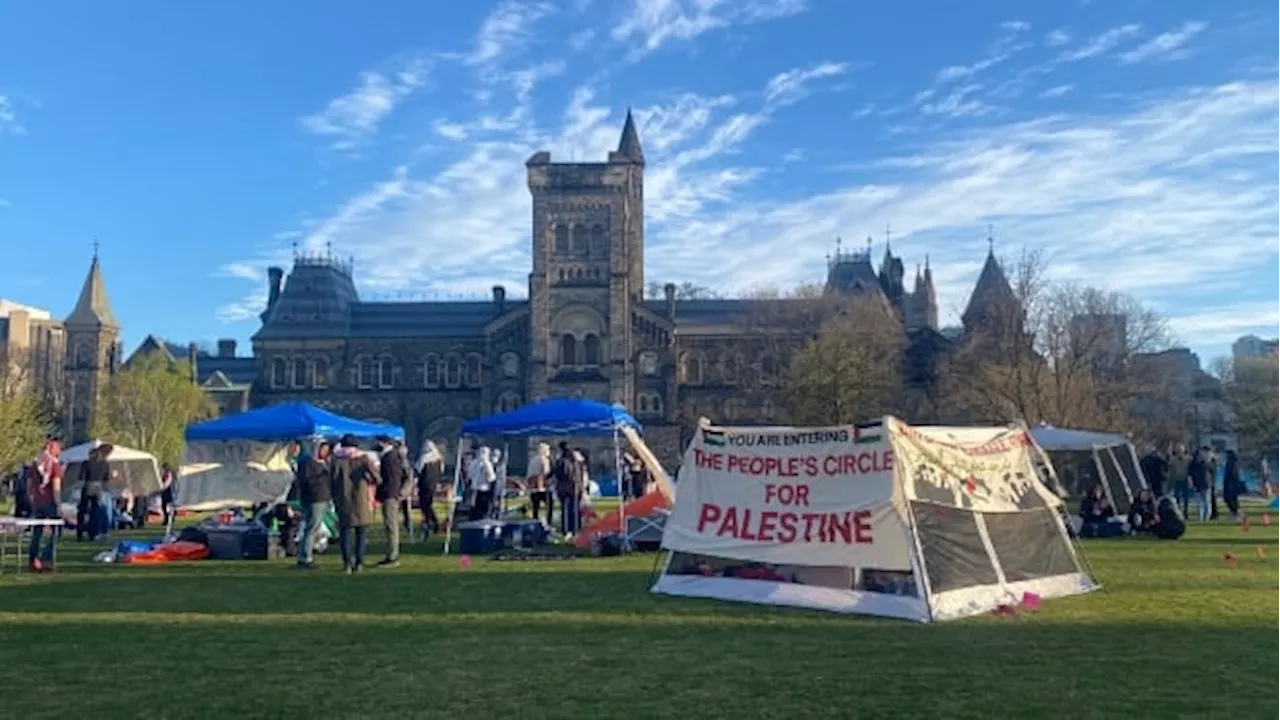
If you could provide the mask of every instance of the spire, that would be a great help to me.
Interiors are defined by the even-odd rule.
[[[640,163],[644,163],[644,157],[631,109],[628,109],[617,151],[618,155]]]
[[[98,245],[95,239],[92,262],[75,307],[64,323],[70,325],[88,325],[118,328],[119,325],[110,306],[98,257]]]
[[[886,240],[884,256],[886,260],[892,257],[891,246],[891,226],[886,222],[885,235]]]
[[[993,239],[989,236],[989,251],[974,288],[967,307],[962,316],[962,320],[967,328],[982,320],[984,316],[998,316],[1001,312],[1018,306],[1018,300],[993,250]]]

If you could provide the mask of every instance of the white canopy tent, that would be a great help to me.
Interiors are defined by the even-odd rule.
[[[1053,465],[1060,486],[1067,497],[1080,499],[1098,484],[1102,485],[1117,515],[1127,515],[1134,498],[1149,485],[1142,472],[1137,452],[1127,438],[1116,434],[1059,428],[1044,425],[1031,430],[1031,435],[1048,456]]]
[[[813,608],[844,613],[881,615],[925,622],[954,619],[1034,600],[1084,593],[1097,588],[1063,525],[1062,501],[1039,480],[1039,451],[1025,427],[981,428],[912,427],[893,417],[870,425],[815,428],[773,427],[715,427],[704,419],[685,453],[675,505],[663,533],[662,547],[668,552],[652,591],[656,593]]]

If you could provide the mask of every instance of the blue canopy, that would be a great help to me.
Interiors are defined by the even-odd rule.
[[[642,431],[641,426],[622,405],[608,405],[594,400],[560,398],[552,398],[507,412],[465,422],[461,428],[464,435],[540,436],[547,435],[564,435],[589,436],[612,435],[618,427],[632,427],[638,432]]]
[[[348,434],[364,438],[382,435],[404,439],[404,430],[398,426],[362,421],[342,416],[303,402],[289,402],[219,418],[187,427],[184,438],[188,441],[215,440],[290,440],[313,436],[333,438]]]

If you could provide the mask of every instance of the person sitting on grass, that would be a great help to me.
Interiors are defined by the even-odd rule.
[[[1100,484],[1094,486],[1090,492],[1082,499],[1079,514],[1083,522],[1081,537],[1108,537],[1118,534],[1119,528],[1113,528],[1114,524],[1110,522],[1115,515],[1115,511],[1107,497],[1104,489]]]
[[[1152,533],[1161,521],[1153,492],[1149,489],[1143,488],[1131,507],[1129,515],[1129,523],[1131,531],[1136,534],[1143,533]]]

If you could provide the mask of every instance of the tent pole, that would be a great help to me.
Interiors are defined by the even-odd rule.
[[[619,442],[619,432],[615,423],[612,434],[615,464],[615,479],[619,494],[619,515],[620,533],[624,549],[630,540],[627,536],[626,503],[626,498],[623,488],[623,470]]]
[[[455,512],[455,503],[458,496],[458,486],[461,478],[462,452],[463,436],[460,434],[455,451],[455,472],[449,496],[446,500],[447,509],[446,528],[446,534],[443,551],[444,556],[449,554],[451,543],[451,537]]]
[[[495,471],[501,469],[502,471],[498,478],[500,498],[499,499],[499,521],[505,523],[505,519],[507,514],[507,498],[506,494],[507,476],[507,469],[509,462],[509,449],[510,445],[508,437],[504,436],[503,452],[499,466],[495,468]]]

